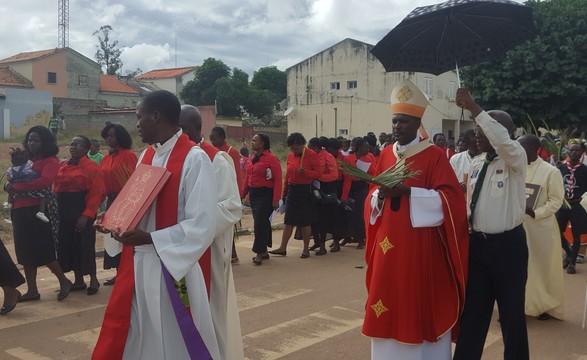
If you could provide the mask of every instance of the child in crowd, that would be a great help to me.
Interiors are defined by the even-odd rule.
[[[17,148],[11,148],[10,154],[11,158],[12,167],[9,168],[6,173],[7,181],[11,183],[20,182],[24,182],[38,178],[40,176],[32,169],[33,163],[29,158],[27,153],[23,149]],[[44,222],[48,223],[50,221],[45,214],[46,202],[44,197],[39,197],[40,200],[39,205],[39,210],[36,214],[36,217]],[[13,196],[9,194],[7,200],[4,204],[5,209],[12,209]]]

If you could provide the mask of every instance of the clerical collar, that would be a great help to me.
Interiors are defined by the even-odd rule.
[[[167,140],[163,143],[157,143],[153,144],[153,147],[156,153],[162,153],[171,150],[174,146],[179,138],[183,133],[182,129],[180,127],[180,130],[176,133],[169,139]]]
[[[417,135],[411,142],[405,145],[400,145],[398,142],[397,146],[397,150],[400,152],[403,152],[408,148],[411,146],[415,145],[421,141]]]

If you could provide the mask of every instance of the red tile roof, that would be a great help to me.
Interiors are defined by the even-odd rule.
[[[138,76],[134,79],[158,79],[175,78],[196,70],[198,68],[195,66],[189,66],[191,67],[186,67],[167,69],[161,69],[153,70]]]
[[[56,53],[64,49],[56,48],[54,49],[43,50],[37,51],[20,53],[16,55],[0,60],[0,63],[7,63],[23,61],[35,60],[42,57]]]
[[[15,87],[33,88],[32,82],[17,72],[8,67],[9,66],[3,65],[5,66],[0,66],[0,86]]]
[[[119,93],[136,94],[140,94],[135,89],[121,81],[117,76],[113,75],[100,75],[100,91],[114,92]]]

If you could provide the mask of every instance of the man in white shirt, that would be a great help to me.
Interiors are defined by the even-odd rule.
[[[504,342],[504,360],[528,360],[529,356],[525,311],[525,289],[527,276],[528,254],[525,232],[522,224],[526,208],[525,187],[527,160],[526,154],[521,145],[510,137],[514,130],[514,124],[508,113],[497,110],[486,112],[477,105],[466,89],[458,89],[455,103],[471,112],[477,124],[475,129],[478,148],[484,153],[474,159],[471,164],[467,193],[467,203],[471,229],[469,248],[469,275],[464,310],[460,321],[461,329],[453,360],[477,360],[481,358],[495,302],[497,301]]]
[[[472,159],[476,157],[479,153],[477,146],[475,135],[475,131],[473,129],[469,129],[464,132],[462,141],[466,144],[467,150],[458,153],[451,157],[449,161],[454,170],[458,180],[465,192],[466,190],[466,183],[468,179],[469,173],[469,169]]]

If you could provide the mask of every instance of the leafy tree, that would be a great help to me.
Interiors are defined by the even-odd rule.
[[[275,106],[275,96],[272,92],[268,90],[264,90],[253,87],[251,87],[247,98],[245,103],[245,107],[248,112],[258,118],[266,118],[272,114]]]
[[[525,3],[533,8],[538,33],[537,37],[509,51],[500,62],[478,64],[464,69],[463,78],[466,84],[478,98],[485,108],[503,109],[510,112],[519,125],[527,121],[529,116],[538,127],[545,124],[554,129],[585,127],[587,116],[587,45],[587,8],[584,0],[552,0],[548,1],[530,0]]]
[[[110,34],[114,29],[109,25],[103,25],[93,33],[93,36],[97,36],[99,44],[95,46],[97,50],[95,56],[96,61],[100,64],[107,75],[115,75],[122,66],[123,64],[120,58],[122,51],[118,47],[118,40],[112,41],[110,38]]]
[[[125,77],[130,79],[138,76],[139,75],[143,74],[143,70],[139,67],[138,67],[134,70],[126,70],[125,73]]]
[[[266,67],[263,67],[254,73],[251,85],[262,90],[268,90],[275,95],[275,102],[279,102],[287,97],[287,75],[285,71],[280,71],[274,66],[270,66]]]
[[[215,84],[218,79],[228,77],[230,76],[230,68],[220,60],[212,58],[207,58],[196,72],[194,80],[188,81],[182,90],[180,96],[185,103],[198,106],[201,105],[213,105],[217,97],[216,87]]]
[[[241,70],[234,67],[231,77],[224,77],[217,80],[215,84],[217,94],[218,114],[226,116],[241,116],[242,112],[241,108],[246,100],[249,91],[248,74]]]

